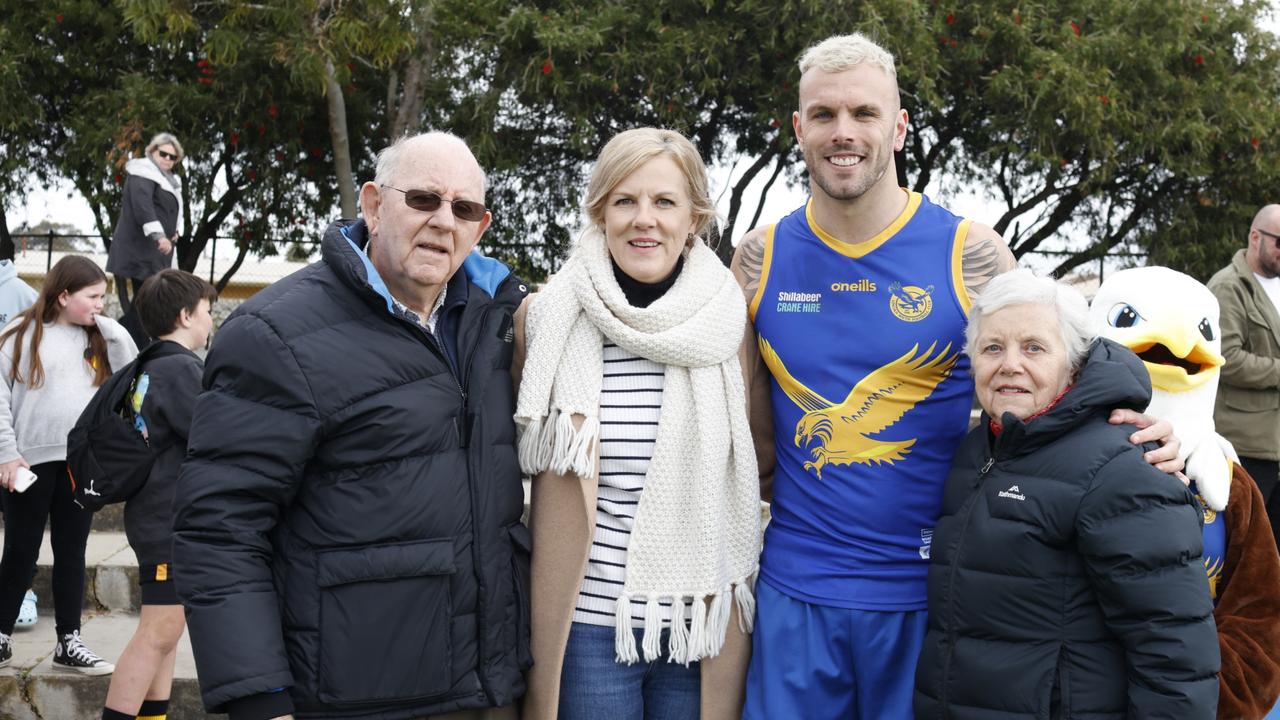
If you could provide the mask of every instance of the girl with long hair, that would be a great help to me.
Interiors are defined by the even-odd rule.
[[[12,661],[11,635],[23,596],[34,576],[45,524],[48,519],[54,560],[52,581],[57,634],[53,666],[94,676],[110,673],[115,669],[83,645],[79,635],[85,576],[85,549],[93,514],[76,504],[66,466],[66,436],[99,385],[117,368],[124,366],[138,353],[133,340],[119,323],[101,315],[107,285],[105,273],[92,261],[80,256],[66,256],[53,266],[47,275],[36,302],[0,331],[0,456],[0,491],[4,515],[4,544],[0,567],[0,668]],[[33,483],[21,492],[19,478],[28,470],[37,476]]]

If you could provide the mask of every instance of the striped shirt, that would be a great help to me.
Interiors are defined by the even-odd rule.
[[[627,550],[648,467],[656,441],[665,374],[663,365],[633,355],[606,339],[603,352],[604,368],[600,406],[600,460],[595,533],[583,582],[572,621],[614,627],[616,602],[622,591],[626,575]],[[643,627],[644,602],[632,601],[632,627]],[[663,621],[670,621],[670,601],[663,601]]]

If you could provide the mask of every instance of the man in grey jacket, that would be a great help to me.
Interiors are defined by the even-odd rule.
[[[1280,376],[1280,204],[1269,204],[1260,209],[1252,221],[1246,247],[1236,252],[1230,264],[1215,274],[1208,285],[1221,304],[1222,351],[1226,360],[1215,408],[1217,430],[1234,445],[1244,466],[1261,490],[1274,535],[1280,540]]]

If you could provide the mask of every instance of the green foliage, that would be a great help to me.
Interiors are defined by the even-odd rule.
[[[913,125],[928,129],[909,138],[912,169],[921,169],[915,185],[935,174],[947,188],[984,187],[1007,208],[1002,217],[984,219],[1005,235],[1017,255],[1046,246],[1068,234],[1089,239],[1089,247],[1059,265],[1060,274],[1116,248],[1151,252],[1153,260],[1207,279],[1240,243],[1250,215],[1266,201],[1274,180],[1280,148],[1263,143],[1280,127],[1274,108],[1280,93],[1280,53],[1274,37],[1256,27],[1265,3],[1210,0],[1194,3],[1165,0],[1028,2],[1004,1],[938,7],[930,12],[936,42],[912,44],[903,65],[937,68],[930,78],[906,77],[902,83],[920,101],[913,113]]]
[[[70,178],[93,210],[99,232],[110,237],[118,210],[125,160],[139,155],[154,132],[171,131],[181,140],[187,155],[177,170],[184,180],[184,234],[178,245],[179,264],[190,270],[214,235],[231,232],[243,251],[275,252],[275,243],[314,239],[314,226],[331,219],[337,192],[329,177],[330,139],[324,122],[324,100],[280,72],[270,45],[251,43],[240,45],[235,64],[220,64],[207,55],[196,37],[170,37],[148,44],[133,33],[151,25],[133,18],[129,26],[118,10],[88,1],[59,3],[56,12],[28,3],[10,2],[3,30],[23,40],[14,96],[33,100],[39,122],[6,129],[5,142],[30,149],[19,169],[5,175],[13,180],[54,175]],[[362,130],[377,125],[367,105],[358,103],[351,138],[360,158],[370,158],[377,141]],[[184,29],[192,25],[180,15],[155,26]],[[348,78],[353,88],[371,75],[359,67]]]

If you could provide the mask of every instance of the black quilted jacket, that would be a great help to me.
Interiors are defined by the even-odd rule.
[[[1106,421],[1112,407],[1145,408],[1151,395],[1146,369],[1130,351],[1106,339],[1095,343],[1072,389],[1046,414],[1024,424],[1006,413],[1003,432],[993,442],[985,417],[960,448],[947,482],[941,516],[933,537],[928,580],[929,628],[917,670],[914,705],[917,719],[1002,720],[1051,718],[1208,720],[1214,718],[1218,691],[1219,651],[1202,553],[1202,514],[1192,493],[1180,481],[1149,466],[1128,439],[1133,426],[1112,426]]]
[[[188,618],[205,706],[223,712],[231,702],[286,692],[300,717],[397,719],[514,703],[525,690],[521,673],[529,664],[527,613],[528,533],[520,522],[523,500],[513,426],[512,317],[527,288],[500,263],[473,254],[464,264],[466,303],[457,327],[458,373],[454,372],[432,336],[393,311],[362,252],[365,224],[347,221],[332,224],[323,238],[323,260],[276,283],[245,303],[220,330],[206,369],[176,498],[175,576]]]

